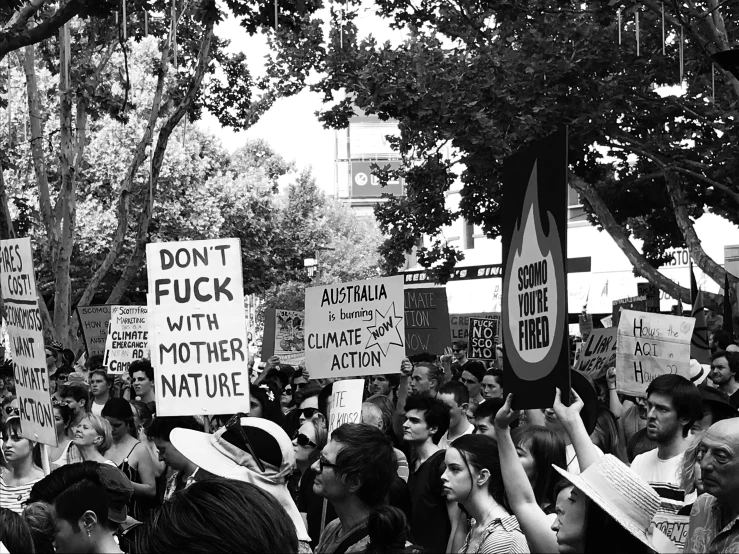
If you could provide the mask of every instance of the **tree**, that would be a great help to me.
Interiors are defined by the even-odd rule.
[[[670,247],[687,246],[696,265],[721,285],[726,271],[703,251],[692,221],[708,210],[739,224],[739,172],[737,107],[739,80],[717,65],[713,99],[711,54],[728,50],[738,31],[739,4],[709,0],[681,4],[665,2],[666,39],[663,53],[661,3],[650,0],[634,1],[589,0],[585,2],[540,0],[511,1],[377,0],[378,14],[409,33],[407,41],[396,47],[369,39],[357,42],[353,1],[343,19],[343,41],[334,28],[326,48],[326,77],[314,86],[330,105],[321,116],[327,126],[346,127],[354,105],[383,119],[397,118],[401,134],[395,145],[404,159],[407,196],[379,206],[376,213],[389,238],[383,246],[386,272],[396,272],[404,256],[424,234],[436,238],[431,247],[419,249],[419,260],[443,283],[462,254],[439,238],[440,229],[460,216],[482,227],[490,238],[500,232],[502,161],[514,151],[566,124],[571,128],[571,185],[580,193],[591,222],[609,233],[631,262],[635,272],[673,296],[690,303],[689,291],[656,271]],[[656,88],[677,83],[681,47],[684,59],[684,95],[663,97]],[[458,213],[445,207],[445,193],[458,175],[463,185]],[[451,144],[454,158],[445,160],[438,151],[442,145]],[[346,89],[346,99],[333,104],[333,90]],[[635,19],[639,13],[640,51],[637,56]],[[632,245],[634,237],[645,242],[641,252]],[[334,26],[338,29],[339,13],[333,13]]]
[[[214,24],[228,13],[236,17],[250,35],[276,27],[273,7],[263,2],[228,0],[223,7],[212,0],[183,1],[127,0],[127,32],[136,44],[148,33],[153,37],[156,56],[147,60],[148,67],[140,80],[133,81],[129,72],[130,41],[124,41],[124,21],[119,2],[71,0],[61,5],[41,0],[32,2],[14,2],[0,10],[0,56],[15,50],[25,69],[31,148],[39,208],[41,255],[53,277],[53,301],[40,303],[46,326],[52,336],[67,343],[73,342],[78,321],[72,316],[73,306],[89,304],[118,261],[126,261],[106,300],[110,304],[120,300],[143,266],[145,246],[151,237],[152,209],[167,182],[160,178],[171,135],[185,117],[195,122],[205,108],[215,114],[223,124],[243,129],[253,124],[280,94],[292,94],[314,63],[313,58],[289,54],[305,50],[317,40],[319,24],[310,18],[321,5],[320,0],[298,0],[281,4],[278,29],[271,41],[291,58],[292,75],[271,74],[260,80],[251,79],[244,55],[227,55],[224,42],[214,35]],[[105,115],[126,125],[138,115],[143,117],[130,143],[133,154],[110,186],[116,199],[115,225],[108,239],[106,253],[84,285],[74,291],[72,282],[77,226],[77,204],[80,185],[99,169],[88,164],[87,149],[91,126]],[[46,111],[38,87],[37,74],[41,60],[59,79],[59,100]],[[4,236],[13,235],[4,183],[0,181],[0,222]],[[130,101],[140,86],[151,94],[140,107]],[[203,87],[205,76],[214,74],[220,67],[225,80],[209,77]],[[48,153],[43,145],[50,134],[56,137]],[[4,170],[15,164],[14,160],[2,161]],[[41,22],[35,27],[29,23],[35,16]],[[72,20],[75,15],[96,17]],[[130,256],[121,257],[129,244]],[[48,117],[53,109],[59,116]],[[47,132],[46,125],[57,127]]]

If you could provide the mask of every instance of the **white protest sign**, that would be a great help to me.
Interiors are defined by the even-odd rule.
[[[5,305],[5,312],[16,385],[16,394],[19,404],[22,435],[30,440],[53,446],[57,445],[55,423],[50,395],[43,334],[43,325],[38,302],[30,238],[0,240],[0,285]]]
[[[149,313],[153,320],[153,331],[149,336],[152,364],[155,370],[155,388],[157,415],[166,416],[249,412],[248,359],[240,242],[237,238],[207,240],[147,244],[147,257],[149,292],[147,296]]]
[[[104,366],[109,374],[120,374],[125,372],[134,360],[151,357],[148,340],[149,327],[147,306],[112,306],[109,327],[109,332],[106,342],[104,360]]]
[[[104,355],[108,331],[108,327],[111,316],[111,305],[97,305],[95,306],[78,306],[76,310],[80,322],[80,326],[85,342],[88,358],[97,355]]]
[[[627,310],[621,310],[621,317],[619,322],[616,366],[618,391],[624,394],[643,397],[650,382],[659,375],[668,374],[679,374],[689,379],[690,344],[695,322],[693,318]]]
[[[376,374],[399,373],[402,361],[405,356],[405,336],[403,275],[378,279],[311,287],[306,289],[305,315],[306,319],[306,365],[312,378],[322,378],[360,376]]]
[[[333,383],[329,412],[329,422],[328,431],[329,437],[334,430],[345,423],[361,423],[362,400],[365,382],[364,379],[348,379],[346,380],[337,381]]]
[[[579,363],[576,369],[588,374],[594,379],[597,379],[604,376],[608,366],[614,364],[616,359],[617,345],[617,328],[610,328],[606,329],[592,329],[580,352]]]

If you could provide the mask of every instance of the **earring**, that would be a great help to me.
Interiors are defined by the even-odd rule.
[[[91,534],[89,529],[87,529],[87,532],[88,538],[91,538]]]

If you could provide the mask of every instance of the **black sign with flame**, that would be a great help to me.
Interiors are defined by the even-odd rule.
[[[502,233],[504,267],[501,332],[504,346],[504,378],[506,393],[513,393],[515,409],[552,407],[555,386],[562,390],[565,401],[569,397],[570,369],[568,338],[567,275],[566,269],[567,191],[567,133],[564,129],[508,158],[504,163]]]

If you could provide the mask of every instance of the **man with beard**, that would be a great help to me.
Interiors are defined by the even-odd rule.
[[[712,357],[710,378],[717,387],[728,395],[732,406],[739,409],[739,375],[739,353],[719,350]]]
[[[639,475],[653,487],[662,499],[661,511],[667,513],[677,513],[683,505],[695,501],[694,494],[687,498],[680,484],[680,477],[684,451],[690,446],[689,430],[694,422],[702,418],[702,401],[699,389],[687,379],[679,375],[670,374],[657,376],[647,388],[647,437],[657,443],[657,449],[638,455],[632,462],[631,469]]]

